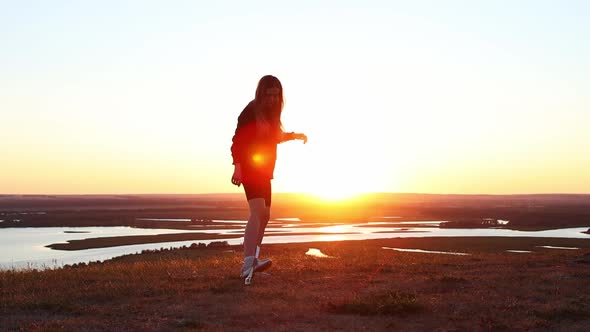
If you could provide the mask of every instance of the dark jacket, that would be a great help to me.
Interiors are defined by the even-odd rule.
[[[268,180],[273,178],[277,154],[277,144],[280,143],[280,138],[282,131],[271,133],[270,131],[262,132],[257,126],[257,122],[254,100],[247,105],[238,118],[238,122],[236,130],[232,140],[231,152],[233,160],[233,164],[240,164],[242,173],[242,182],[247,183]]]

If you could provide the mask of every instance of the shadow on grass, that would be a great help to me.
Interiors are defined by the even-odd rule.
[[[179,320],[177,326],[179,327],[198,330],[206,328],[206,324],[201,321],[197,319],[182,319],[184,320]]]
[[[416,313],[424,311],[425,307],[421,304],[417,302],[415,295],[411,294],[394,291],[388,291],[384,293],[369,294],[364,296],[356,296],[350,300],[339,303],[328,303],[328,312],[339,314],[377,315],[404,315]]]
[[[551,321],[576,321],[587,320],[590,315],[590,306],[584,303],[576,302],[572,302],[572,303],[554,308],[542,311],[536,311],[535,315],[540,318]]]
[[[450,283],[454,284],[455,283],[463,284],[468,283],[468,280],[462,277],[458,277],[450,275],[444,275],[435,279],[436,280],[442,283]]]
[[[61,299],[44,299],[42,300],[25,304],[24,307],[29,310],[39,310],[54,313],[54,314],[61,313],[79,313],[82,311],[80,307],[69,300]]]
[[[224,280],[213,283],[208,289],[214,294],[224,294],[229,293],[244,292],[243,279],[239,278],[235,278],[230,280]]]

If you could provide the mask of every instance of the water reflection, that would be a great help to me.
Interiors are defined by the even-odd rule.
[[[300,218],[276,218],[272,220],[281,221],[290,221],[301,222]]]
[[[131,246],[84,250],[69,252],[50,249],[44,246],[54,243],[66,243],[70,240],[78,240],[87,238],[110,237],[136,235],[148,235],[163,234],[186,233],[186,230],[161,229],[145,229],[120,226],[114,227],[54,227],[22,228],[5,228],[0,230],[0,268],[43,267],[62,266],[60,265],[107,259],[129,253],[134,253],[145,249]],[[151,245],[151,249],[170,246],[170,243],[156,243]],[[144,248],[148,249],[150,245]]]
[[[454,252],[434,251],[425,250],[419,249],[396,248],[384,247],[382,247],[382,249],[393,250],[402,252],[406,252],[427,253],[441,254],[456,255],[460,255],[462,256],[467,255],[471,255],[467,253]]]
[[[138,218],[135,220],[142,221],[149,221],[168,222],[189,222],[192,220],[190,219],[186,219],[182,218],[176,219],[178,218]]]
[[[551,246],[545,245],[547,246],[539,246],[537,247],[551,249],[570,250],[577,250],[580,248],[572,247],[565,247],[555,246]]]
[[[517,253],[532,253],[532,251],[524,250],[506,250],[506,252]]]
[[[244,224],[244,226],[247,222],[247,220],[212,220],[213,223],[221,223],[238,224]]]
[[[392,221],[390,222],[368,222],[369,225],[424,225],[437,226],[441,226],[439,225],[445,221]]]
[[[335,226],[330,226],[320,227],[316,230],[319,232],[326,233],[357,233],[354,226],[346,225],[337,225]]]
[[[0,268],[26,267],[32,264],[41,267],[45,264],[51,266],[108,259],[113,257],[161,248],[188,246],[195,242],[208,243],[221,240],[237,246],[243,242],[242,236],[246,221],[242,220],[211,220],[206,230],[199,227],[192,229],[147,229],[117,226],[118,227],[51,227],[29,228],[8,228],[0,229]],[[571,228],[540,231],[519,231],[507,229],[454,229],[431,227],[434,223],[440,223],[440,221],[423,221],[423,227],[411,226],[398,227],[392,226],[384,227],[383,222],[348,224],[306,223],[272,220],[266,230],[264,243],[291,243],[396,238],[421,237],[516,237],[581,238],[589,239],[590,235],[585,233],[588,228]],[[165,242],[73,251],[50,250],[45,245],[89,238],[124,236],[187,233],[191,232],[225,235],[235,235],[235,238]],[[550,249],[567,249],[574,250],[578,248],[543,246]],[[392,221],[385,224],[391,225]]]
[[[321,258],[333,258],[333,256],[330,256],[323,253],[318,249],[314,248],[309,248],[309,250],[304,254],[308,255]]]
[[[321,235],[317,236],[317,242],[326,242],[339,241],[343,241],[348,239],[346,235]]]

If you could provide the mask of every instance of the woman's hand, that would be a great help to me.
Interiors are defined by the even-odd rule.
[[[281,143],[293,140],[303,140],[304,145],[307,141],[307,137],[306,135],[302,133],[288,132],[282,132],[278,142]]]
[[[294,135],[294,139],[304,140],[303,141],[304,145],[307,141],[307,136],[305,134],[301,133],[295,133]]]
[[[242,183],[242,175],[241,168],[240,164],[235,164],[234,172],[232,176],[231,183],[239,187]]]

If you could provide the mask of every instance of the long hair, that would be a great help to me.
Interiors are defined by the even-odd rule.
[[[275,76],[269,75],[264,75],[259,81],[256,90],[254,103],[255,101],[256,108],[258,126],[264,131],[270,130],[278,134],[283,128],[281,120],[281,115],[284,104],[283,90],[281,82]],[[263,104],[263,98],[265,97],[267,89],[279,89],[278,99],[279,97],[279,102],[271,106]]]

